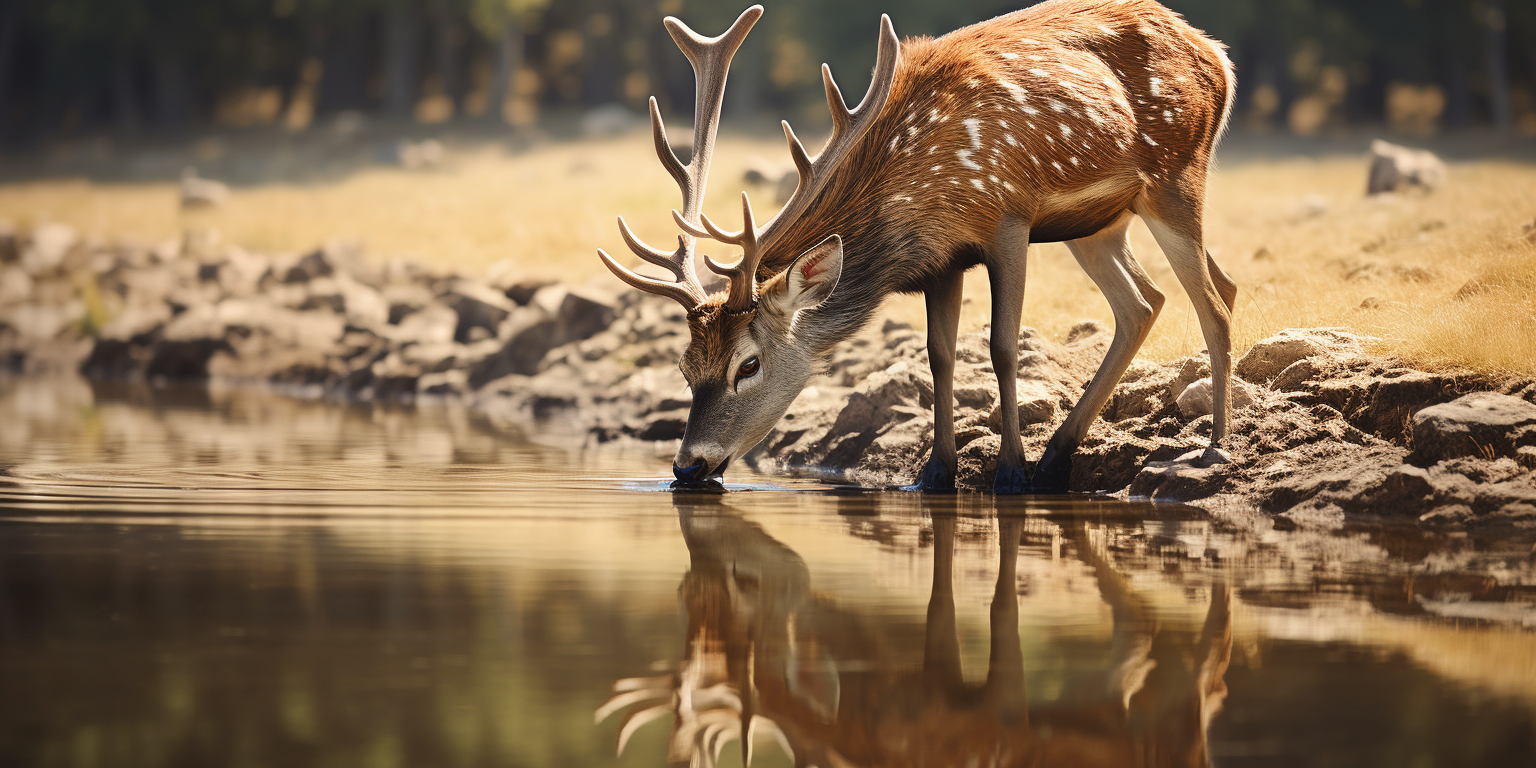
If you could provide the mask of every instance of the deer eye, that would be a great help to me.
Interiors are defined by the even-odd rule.
[[[739,367],[736,376],[737,381],[755,376],[761,367],[757,356],[752,356],[743,361]]]

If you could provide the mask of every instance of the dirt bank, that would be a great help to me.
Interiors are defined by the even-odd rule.
[[[369,401],[461,397],[500,423],[528,425],[590,442],[679,439],[690,397],[674,362],[688,339],[682,311],[673,303],[644,295],[434,273],[400,261],[379,266],[342,242],[294,255],[256,255],[200,235],[156,246],[86,241],[58,225],[0,235],[0,365],[18,372],[76,371],[95,378],[225,379],[261,382],[304,396]],[[1233,517],[1272,518],[1278,526],[1333,527],[1357,516],[1396,516],[1438,525],[1536,522],[1536,381],[1417,370],[1367,353],[1363,340],[1341,329],[1290,330],[1259,343],[1241,359],[1230,463],[1204,467],[1180,457],[1205,446],[1211,425],[1207,366],[1200,357],[1133,365],[1080,451],[1071,475],[1073,489],[1195,503]],[[771,471],[812,474],[871,486],[910,482],[929,451],[932,389],[923,336],[905,324],[889,322],[841,346],[830,366],[747,460]],[[1110,340],[1109,329],[1084,322],[1059,342],[1023,330],[1019,390],[1027,456],[1037,456],[1094,371]],[[955,385],[963,487],[987,488],[999,445],[996,391],[985,329],[961,337]]]

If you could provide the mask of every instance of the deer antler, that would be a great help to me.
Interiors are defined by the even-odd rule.
[[[744,11],[725,33],[713,38],[702,37],[673,16],[663,20],[675,42],[692,64],[696,79],[695,125],[690,163],[684,165],[670,148],[656,99],[651,97],[649,104],[654,143],[661,163],[678,183],[682,193],[682,212],[679,219],[691,224],[683,228],[690,234],[679,236],[677,249],[670,253],[648,246],[635,236],[621,216],[618,220],[620,233],[631,250],[644,261],[668,269],[675,278],[674,282],[644,277],[621,265],[601,248],[599,257],[617,277],[638,290],[673,298],[691,310],[703,302],[706,296],[693,262],[697,225],[706,187],[729,65],[734,54],[763,12],[762,6],[754,5]]]
[[[776,241],[791,223],[801,217],[827,183],[831,172],[837,168],[867,132],[886,104],[891,94],[900,45],[889,16],[882,15],[876,65],[870,86],[858,106],[849,110],[828,66],[823,64],[822,73],[826,95],[833,122],[832,134],[815,159],[810,158],[787,121],[782,123],[791,156],[798,173],[797,187],[789,200],[761,229],[754,226],[750,206],[743,192],[743,231],[735,233],[723,232],[705,216],[696,226],[686,214],[673,210],[674,218],[683,229],[695,237],[708,237],[743,248],[743,258],[734,266],[724,267],[705,257],[712,271],[730,278],[731,286],[726,308],[736,312],[746,311],[754,305],[756,292],[755,275],[761,248]]]

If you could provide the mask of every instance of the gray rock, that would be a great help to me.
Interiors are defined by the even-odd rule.
[[[62,267],[66,258],[80,240],[74,228],[64,224],[54,223],[45,223],[35,227],[21,256],[22,265],[30,275],[35,277],[55,271]]]
[[[311,252],[302,257],[287,270],[282,278],[284,282],[291,283],[303,282],[329,276],[335,273],[336,267],[334,261],[322,248]]]
[[[179,186],[180,204],[183,209],[207,208],[221,206],[229,197],[229,187],[221,182],[200,177],[196,168],[190,166],[183,170]]]
[[[1214,395],[1212,378],[1204,377],[1190,384],[1179,395],[1175,401],[1182,416],[1186,419],[1195,419],[1201,416],[1210,415],[1214,412]],[[1240,379],[1235,378],[1231,380],[1230,393],[1231,406],[1234,410],[1248,407],[1253,404],[1256,398],[1252,386]]]
[[[1234,371],[1237,377],[1254,384],[1268,385],[1290,366],[1301,360],[1322,355],[1338,357],[1359,354],[1363,338],[1343,329],[1321,328],[1317,329],[1286,329],[1273,336],[1255,343],[1238,362]]]
[[[471,342],[471,330],[482,329],[492,335],[511,313],[515,305],[503,295],[480,283],[468,280],[458,280],[439,296],[438,300],[456,312],[458,318],[453,338],[461,343]]]
[[[384,330],[385,335],[394,342],[401,344],[417,343],[422,344],[445,343],[453,341],[458,322],[458,316],[452,309],[432,303],[403,317],[397,324],[388,326]]]
[[[0,306],[23,302],[32,295],[34,281],[21,267],[10,264],[0,265]]]
[[[689,411],[685,408],[666,411],[648,416],[645,425],[636,435],[639,439],[653,441],[679,440],[683,437]]]
[[[608,327],[616,319],[616,309],[614,303],[589,293],[578,293],[570,290],[564,296],[555,312],[557,343],[563,344],[590,338]]]
[[[1367,194],[1372,195],[1393,192],[1413,187],[1432,190],[1442,184],[1446,175],[1445,165],[1437,156],[1428,151],[1412,149],[1392,144],[1379,139],[1372,142],[1370,153],[1370,164]]]
[[[541,311],[531,307],[521,307],[507,319],[498,337],[507,339],[500,350],[474,363],[469,369],[468,382],[475,389],[511,374],[531,375],[538,371],[540,361],[554,346],[556,322]]]
[[[1451,402],[1424,408],[1412,416],[1413,449],[1417,457],[1430,462],[1465,456],[1487,458],[1516,456],[1519,448],[1536,444],[1536,405],[1514,397],[1493,392],[1478,392],[1463,396]]]

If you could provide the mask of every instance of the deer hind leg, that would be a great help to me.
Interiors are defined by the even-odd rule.
[[[1119,220],[1092,236],[1067,243],[1068,248],[1108,301],[1115,319],[1114,337],[1102,363],[1080,399],[1049,441],[1035,472],[1031,490],[1036,493],[1063,493],[1069,489],[1072,454],[1104,407],[1147,335],[1164,302],[1163,295],[1136,261],[1128,240],[1128,229],[1132,215],[1127,211]]]
[[[1021,222],[1009,220],[1003,223],[986,255],[992,303],[990,352],[999,386],[999,405],[1002,423],[999,429],[1001,445],[993,488],[995,494],[1019,494],[1029,492],[1029,480],[1023,466],[1023,452],[1017,403],[1018,343],[1024,297],[1029,227]]]
[[[1137,203],[1136,213],[1142,217],[1169,261],[1170,265],[1193,304],[1209,354],[1213,386],[1213,423],[1211,447],[1202,459],[1207,462],[1226,460],[1218,449],[1227,434],[1230,419],[1231,357],[1231,308],[1222,288],[1231,285],[1227,290],[1235,302],[1235,286],[1225,273],[1211,269],[1211,261],[1204,248],[1201,215],[1204,195],[1169,190],[1150,194]]]
[[[908,486],[907,490],[931,492],[954,492],[957,464],[954,425],[953,377],[963,284],[963,271],[953,269],[925,293],[927,321],[927,346],[934,387],[934,440],[931,455],[915,485]]]

